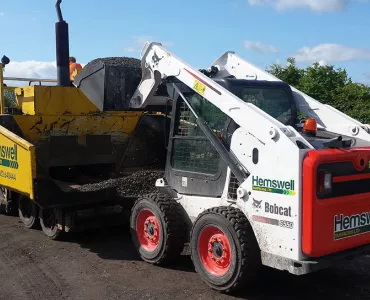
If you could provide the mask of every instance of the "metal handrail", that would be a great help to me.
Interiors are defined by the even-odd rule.
[[[32,82],[39,82],[40,86],[42,82],[57,83],[57,80],[55,79],[44,79],[30,78],[26,78],[8,77],[3,77],[3,80],[6,81],[28,81],[30,86]]]

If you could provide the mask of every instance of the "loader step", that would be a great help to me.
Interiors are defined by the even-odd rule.
[[[263,265],[271,267],[279,270],[286,271],[292,274],[297,275],[303,275],[315,272],[319,270],[327,268],[333,266],[343,264],[343,260],[349,261],[353,259],[357,258],[361,256],[370,255],[370,245],[363,246],[344,251],[321,258],[302,261],[296,261],[283,257],[262,251],[261,256]]]

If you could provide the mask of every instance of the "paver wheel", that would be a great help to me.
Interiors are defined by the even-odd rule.
[[[261,266],[261,260],[259,247],[255,239],[254,234],[246,217],[240,210],[230,207],[218,207],[207,210],[200,215],[194,224],[192,229],[190,245],[191,249],[191,254],[195,269],[203,281],[216,290],[224,292],[229,292],[238,288],[243,284],[251,283],[257,276]]]
[[[42,229],[46,236],[53,240],[57,240],[61,236],[62,232],[58,227],[57,217],[58,213],[58,209],[41,209],[39,210],[39,214],[40,224]]]
[[[16,207],[16,201],[14,204],[14,197],[16,200],[16,193],[13,193],[9,190],[5,188],[1,187],[0,190],[0,213],[8,215],[15,215],[17,210]]]
[[[26,228],[33,229],[38,227],[39,223],[38,224],[37,211],[37,207],[35,202],[28,198],[24,196],[20,196],[18,199],[18,212],[20,220],[21,220]]]
[[[168,263],[179,257],[184,247],[186,227],[184,226],[184,222],[181,211],[181,207],[171,196],[164,194],[154,193],[140,197],[136,202],[132,209],[130,221],[132,239],[138,252],[143,260],[153,264],[159,265]]]

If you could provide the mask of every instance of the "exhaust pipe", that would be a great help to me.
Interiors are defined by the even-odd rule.
[[[55,26],[56,32],[56,53],[57,75],[57,84],[60,86],[71,86],[70,80],[69,67],[69,34],[68,23],[63,20],[63,18],[60,6],[62,0],[56,0],[56,8],[58,19],[58,21]]]

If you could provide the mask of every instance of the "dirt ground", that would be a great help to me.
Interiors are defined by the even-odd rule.
[[[0,299],[162,299],[287,299],[361,299],[370,298],[370,256],[337,267],[302,277],[298,277],[272,270],[266,273],[253,290],[245,290],[232,295],[223,295],[211,290],[201,282],[194,270],[189,256],[185,253],[175,266],[166,269],[150,265],[139,260],[133,249],[127,227],[104,229],[76,234],[69,234],[64,241],[55,242],[47,239],[41,231],[24,229],[18,218],[0,215]]]

